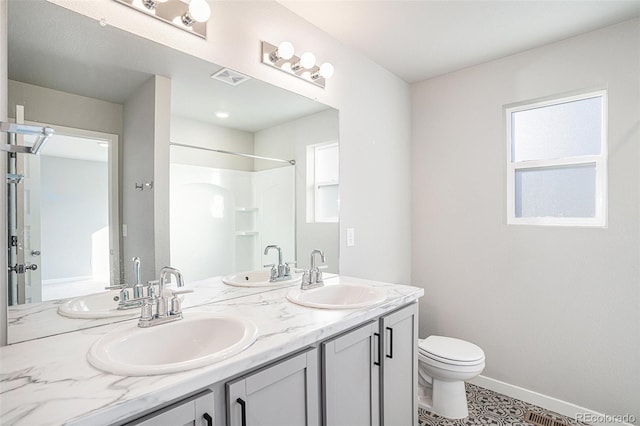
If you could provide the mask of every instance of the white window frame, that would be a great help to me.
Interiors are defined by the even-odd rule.
[[[568,226],[607,227],[607,162],[608,106],[606,90],[598,90],[549,99],[531,101],[505,106],[507,151],[507,223],[517,225]],[[522,111],[592,98],[600,97],[602,99],[601,134],[600,155],[593,155],[575,156],[541,160],[512,161],[512,113]],[[576,217],[515,217],[515,180],[516,172],[520,170],[546,170],[568,166],[577,166],[580,165],[595,165],[596,180],[595,187],[595,216],[586,218]]]
[[[339,148],[339,141],[329,141],[307,146],[307,223],[339,223],[339,215],[327,217],[323,217],[318,214],[318,189],[323,186],[337,185],[339,191],[339,179],[323,181],[318,180],[316,170],[316,154],[319,149],[325,149],[335,147]]]

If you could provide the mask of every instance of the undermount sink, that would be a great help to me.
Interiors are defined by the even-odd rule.
[[[148,328],[141,328],[134,324],[130,324],[125,328],[108,333],[93,344],[87,355],[87,359],[94,367],[109,373],[127,376],[146,376],[179,372],[218,362],[237,354],[249,347],[256,340],[257,326],[247,319],[235,316],[190,312],[181,320]]]
[[[82,319],[94,319],[115,317],[140,316],[140,309],[117,310],[118,303],[116,298],[120,295],[118,289],[104,292],[78,297],[70,300],[59,306],[57,311],[60,315],[71,318]]]
[[[293,274],[291,278],[287,280],[272,282],[270,280],[270,270],[268,269],[263,270],[244,272],[240,272],[226,276],[222,278],[223,283],[233,286],[244,287],[265,287],[298,284],[301,282],[302,276],[301,274]]]
[[[348,283],[341,283],[339,284],[326,285],[317,288],[304,290],[297,288],[291,289],[287,294],[287,299],[296,304],[308,307],[326,309],[352,309],[370,306],[383,302],[386,298],[386,292],[384,289],[365,285]]]

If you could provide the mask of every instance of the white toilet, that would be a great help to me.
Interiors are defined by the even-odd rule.
[[[468,413],[465,385],[465,381],[473,378],[481,373],[485,366],[485,356],[483,350],[474,344],[463,340],[447,337],[433,335],[419,340],[418,391],[418,403],[420,407],[446,418],[459,419],[467,417]]]

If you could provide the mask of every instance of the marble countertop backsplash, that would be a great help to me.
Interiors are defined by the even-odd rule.
[[[424,294],[424,290],[416,287],[391,284],[346,277],[335,277],[324,280],[328,283],[345,280],[384,288],[388,296],[383,303],[367,308],[347,310],[327,310],[307,308],[288,302],[285,296],[289,288],[272,288],[253,289],[230,287],[221,283],[218,278],[196,283],[192,286],[206,290],[187,295],[199,299],[191,302],[200,305],[183,310],[186,318],[192,311],[240,315],[253,320],[258,326],[258,336],[256,342],[241,353],[217,363],[184,372],[164,375],[140,377],[128,377],[113,375],[97,370],[87,362],[86,353],[98,337],[117,329],[138,327],[135,320],[100,326],[25,342],[0,348],[0,417],[3,425],[85,425],[108,424],[127,419],[144,410],[166,403],[304,348],[416,300]]]

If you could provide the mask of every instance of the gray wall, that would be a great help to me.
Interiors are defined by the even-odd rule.
[[[122,137],[123,119],[123,109],[122,105],[68,93],[16,81],[9,80],[9,113],[11,117],[15,117],[15,104],[25,105],[25,120],[114,134]]]
[[[125,282],[133,282],[133,272],[131,260],[134,256],[140,257],[142,281],[157,279],[160,268],[168,264],[169,254],[168,237],[169,151],[170,91],[170,82],[167,78],[155,76],[148,80],[125,100],[124,115],[123,173],[122,195],[123,205],[123,223],[127,228],[127,235],[123,240]],[[153,182],[153,190],[145,187],[142,191],[135,189],[135,184]]]
[[[308,145],[324,142],[339,141],[339,133],[338,110],[330,109],[268,129],[260,131],[255,134],[255,149],[256,155],[286,159],[296,159],[296,250],[297,268],[309,268],[309,253],[314,249],[320,249],[324,250],[328,267],[327,272],[338,272],[339,260],[339,223],[306,223],[306,149]],[[263,169],[274,163],[256,160],[256,169]]]
[[[420,335],[441,334],[467,339],[483,347],[488,361],[483,375],[607,414],[632,414],[640,420],[640,295],[638,262],[640,258],[639,118],[640,114],[640,23],[638,19],[412,85],[412,146],[413,205],[412,282],[425,288],[425,297],[421,299]],[[609,221],[607,229],[558,227],[506,226],[506,143],[502,105],[592,87],[609,88]]]

